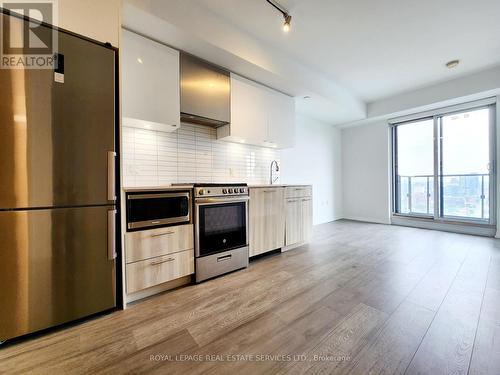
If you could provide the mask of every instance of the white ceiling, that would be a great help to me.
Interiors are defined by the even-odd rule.
[[[292,29],[288,35],[281,31],[282,17],[264,0],[191,0],[184,4],[195,3],[215,13],[248,33],[282,51],[295,60],[319,72],[327,79],[331,79],[350,90],[361,100],[369,102],[474,72],[500,63],[500,0],[289,0],[281,0],[280,4],[287,8],[292,16]],[[459,67],[451,70],[444,67],[445,62],[457,58],[461,60]]]

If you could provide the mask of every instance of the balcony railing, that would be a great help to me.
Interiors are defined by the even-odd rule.
[[[485,220],[489,220],[489,174],[455,174],[438,176],[442,193],[441,202],[440,215],[444,217],[450,217],[467,218]],[[408,176],[402,175],[398,176],[399,202],[399,213],[430,216],[434,216],[434,204],[435,200],[434,183],[434,175],[422,175]]]

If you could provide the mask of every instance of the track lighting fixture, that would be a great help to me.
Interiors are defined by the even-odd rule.
[[[266,0],[269,4],[279,11],[283,16],[284,20],[283,29],[284,32],[288,32],[290,30],[292,17],[287,11],[282,8],[282,6],[275,2],[271,0]]]

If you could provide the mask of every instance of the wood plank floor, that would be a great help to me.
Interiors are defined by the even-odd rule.
[[[87,374],[92,373],[115,374],[127,373],[178,374],[287,374],[318,373],[353,374],[500,374],[500,240],[409,228],[353,222],[343,220],[316,227],[313,243],[290,252],[268,256],[251,263],[249,268],[202,284],[185,287],[135,304],[125,311],[120,311],[33,339],[5,346],[0,351],[0,373]]]

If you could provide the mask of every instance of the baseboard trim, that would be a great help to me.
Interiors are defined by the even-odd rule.
[[[310,243],[307,241],[303,241],[305,242],[301,242],[289,245],[282,248],[281,247],[281,252],[285,252],[291,250],[292,250],[299,247],[308,244],[306,243]]]
[[[386,224],[390,226],[391,222],[389,218],[385,219],[369,217],[359,216],[344,216],[344,218],[342,219],[349,220],[363,222],[373,223],[380,224]]]

